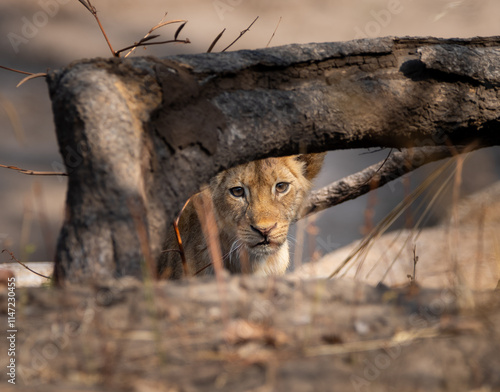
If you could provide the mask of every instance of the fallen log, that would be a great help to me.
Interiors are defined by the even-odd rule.
[[[340,149],[377,147],[439,152],[423,155],[423,162],[449,155],[440,147],[447,146],[460,151],[472,142],[476,148],[500,144],[500,105],[498,100],[500,76],[498,68],[500,37],[470,39],[390,38],[369,39],[338,43],[291,45],[260,50],[174,56],[167,59],[145,58],[83,60],[49,73],[48,80],[59,146],[69,177],[65,220],[58,240],[55,275],[58,280],[85,281],[124,276],[142,277],[146,270],[152,274],[167,229],[187,198],[218,171],[258,158]]]

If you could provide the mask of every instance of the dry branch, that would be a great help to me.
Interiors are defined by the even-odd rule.
[[[68,174],[64,172],[55,172],[39,171],[35,171],[27,169],[18,168],[18,167],[10,165],[6,165],[0,164],[0,167],[16,171],[20,173],[28,175],[47,176],[67,176]]]
[[[3,249],[1,253],[7,252],[11,257],[11,260],[14,261],[19,264],[26,269],[35,274],[39,276],[50,280],[52,278],[48,276],[46,276],[35,271],[30,268],[25,264],[20,261],[15,257],[14,253],[6,249]]]
[[[407,149],[397,152],[393,152],[383,161],[375,164],[357,173],[353,174],[311,193],[302,214],[301,218],[314,213],[319,212],[363,195],[374,189],[378,188],[426,164],[439,160],[447,158],[462,152],[446,147],[422,147],[424,148]]]
[[[3,69],[13,72],[28,75],[33,75],[33,73],[19,70],[4,66],[1,66],[0,64],[0,68]]]
[[[460,149],[474,141],[477,148],[500,144],[500,73],[495,65],[500,61],[498,38],[480,38],[464,40],[448,40],[429,38],[383,38],[337,43],[293,45],[260,50],[175,56],[165,60],[147,58],[82,61],[48,75],[59,145],[62,152],[84,148],[76,163],[74,155],[64,156],[70,178],[67,200],[68,217],[61,231],[56,258],[58,276],[76,280],[96,279],[127,275],[141,276],[140,261],[144,259],[132,212],[127,207],[132,202],[142,209],[152,258],[159,256],[165,234],[187,198],[219,171],[243,162],[266,157],[349,148],[414,148],[415,155],[412,159],[408,151],[396,153],[382,166],[373,167],[351,184],[357,191],[366,190],[371,177],[376,171],[381,183],[420,165],[417,152],[427,152],[422,163],[450,155],[449,145]]]
[[[111,52],[114,57],[118,57],[118,56],[117,52],[113,49],[112,45],[104,29],[98,16],[98,14],[97,10],[92,4],[90,0],[79,0],[79,1],[92,15],[95,19],[108,46]]]

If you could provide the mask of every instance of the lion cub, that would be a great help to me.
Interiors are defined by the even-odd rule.
[[[290,224],[295,221],[311,187],[311,182],[319,173],[324,159],[325,153],[265,159],[244,164],[219,173],[201,193],[194,196],[187,205],[180,217],[179,228],[184,248],[189,275],[200,275],[213,274],[212,262],[198,216],[192,199],[208,194],[212,199],[224,266],[232,273],[252,273],[262,275],[279,275],[284,274],[289,264],[289,252],[287,238]],[[178,249],[174,231],[170,229],[165,244],[166,250],[159,261],[159,273],[161,277],[179,278],[184,274],[180,254],[172,249]]]

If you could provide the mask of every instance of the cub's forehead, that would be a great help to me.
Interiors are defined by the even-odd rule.
[[[300,176],[303,169],[303,164],[292,157],[283,157],[281,158],[269,158],[244,164],[228,170],[226,180],[233,182],[233,181],[242,183],[249,186],[261,184],[273,183],[278,180],[281,181],[292,181],[299,176]]]

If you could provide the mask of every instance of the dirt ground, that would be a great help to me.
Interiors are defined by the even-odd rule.
[[[213,39],[226,27],[225,32],[214,51],[220,50],[229,44],[259,15],[258,22],[230,49],[252,49],[266,46],[281,17],[281,21],[270,46],[298,43],[340,41],[354,39],[362,32],[366,37],[397,35],[451,37],[465,37],[499,35],[498,19],[500,4],[497,0],[393,0],[315,0],[311,1],[287,0],[202,0],[176,1],[154,0],[93,0],[113,46],[117,48],[129,45],[140,38],[168,12],[167,19],[188,19],[180,38],[190,38],[191,45],[163,45],[137,50],[135,55],[155,55],[161,57],[179,53],[194,53],[206,51]],[[111,55],[93,18],[77,0],[1,0],[0,5],[0,64],[25,71],[40,72],[61,67],[77,59]],[[56,240],[63,216],[66,179],[25,176],[2,168],[0,175],[0,247],[9,249],[24,261],[50,261],[53,257]],[[47,86],[43,79],[36,79],[16,89],[17,84],[24,76],[0,69],[0,163],[41,171],[62,171],[62,160],[57,147]],[[360,229],[364,224],[364,211],[371,198],[363,197],[330,210],[316,221],[321,230],[316,247],[323,253],[330,252],[360,237]],[[330,153],[316,186],[323,186],[384,159],[388,152],[335,151]],[[464,169],[463,192],[471,193],[500,179],[500,156],[498,148],[481,150],[473,155]],[[383,218],[404,196],[404,186],[399,182],[378,190],[374,221]],[[163,39],[171,39],[177,25],[172,25],[158,31]],[[411,176],[413,184],[418,184],[430,169],[424,168]],[[31,30],[27,26],[35,21],[40,25]],[[0,255],[0,262],[9,261],[9,256]],[[16,35],[26,40],[11,41]]]
[[[3,391],[204,391],[500,391],[500,312],[499,291],[475,293],[457,288],[442,290],[421,290],[415,287],[392,290],[382,287],[376,288],[349,280],[317,281],[240,277],[225,278],[218,283],[215,279],[173,283],[143,284],[128,280],[97,287],[74,287],[65,289],[33,288],[16,290],[16,386],[8,385],[5,370],[0,375]],[[6,325],[7,290],[1,290],[1,325]],[[6,337],[1,339],[0,352],[7,352]],[[0,358],[1,368],[5,369],[5,354]]]

